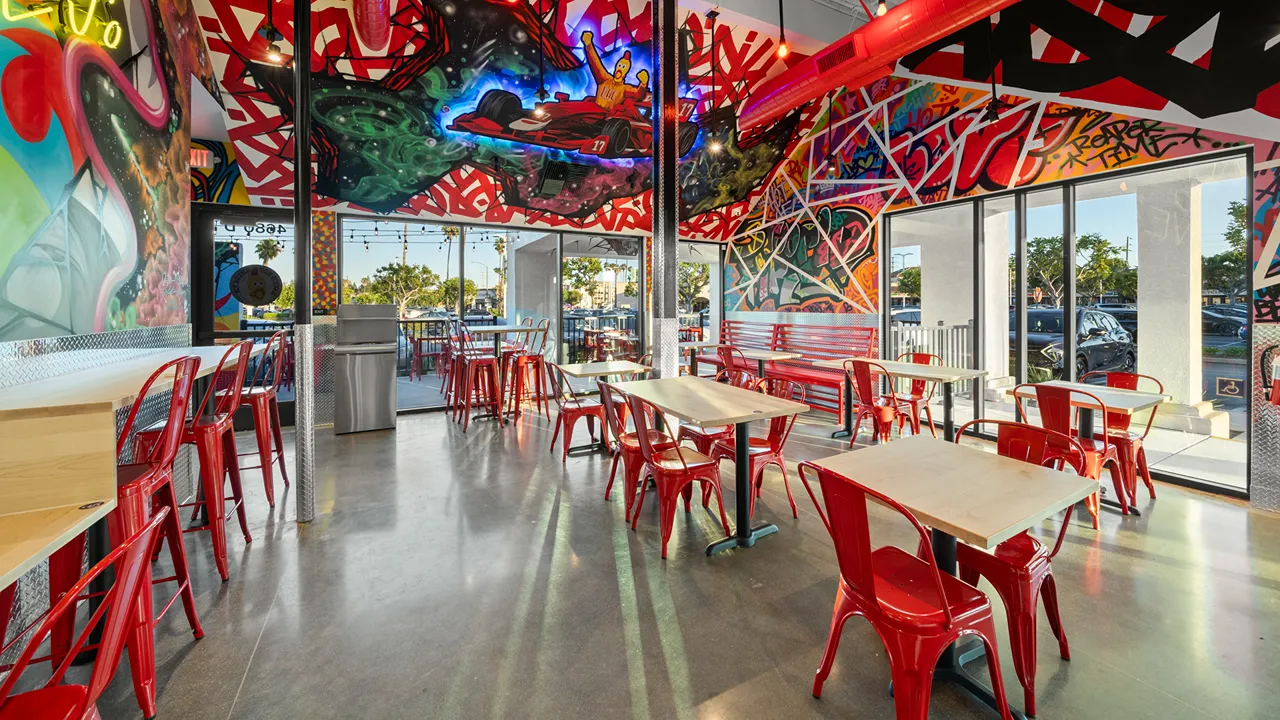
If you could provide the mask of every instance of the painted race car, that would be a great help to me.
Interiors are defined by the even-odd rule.
[[[525,109],[519,97],[505,90],[493,89],[483,95],[474,112],[462,114],[449,126],[450,130],[463,131],[478,135],[587,154],[604,158],[635,158],[649,156],[653,138],[652,102],[627,99],[611,110],[603,110],[590,96],[581,100],[570,100],[566,93],[555,93],[554,100],[543,103],[541,113]],[[698,135],[698,125],[688,122],[696,106],[696,100],[681,98],[679,102],[680,121],[677,148],[679,156],[684,156],[691,150]]]

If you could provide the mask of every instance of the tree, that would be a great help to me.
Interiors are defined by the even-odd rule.
[[[1229,206],[1230,221],[1223,235],[1228,245],[1229,249],[1224,252],[1202,258],[1202,283],[1206,289],[1218,291],[1232,300],[1246,292],[1248,288],[1246,243],[1248,235],[1248,206],[1242,201],[1232,201]]]
[[[258,241],[255,250],[257,256],[261,259],[264,266],[269,265],[269,262],[279,256],[283,249],[281,244],[274,238],[267,237]]]
[[[1027,285],[1029,289],[1041,288],[1045,298],[1051,301],[1054,307],[1061,307],[1064,294],[1063,279],[1063,253],[1061,235],[1052,237],[1036,237],[1027,242]]]
[[[897,288],[898,294],[908,297],[920,298],[921,289],[921,270],[919,266],[905,268],[899,272],[897,279],[898,283]]]
[[[582,296],[582,292],[578,290],[566,288],[563,292],[563,302],[568,306],[577,306],[581,302]]]
[[[282,308],[293,309],[295,302],[295,283],[291,281],[283,285],[279,296],[273,305]]]
[[[687,308],[692,308],[695,298],[699,297],[708,287],[710,278],[710,271],[709,266],[705,264],[681,262],[678,266],[677,291],[680,306]]]
[[[409,305],[425,301],[429,304],[430,296],[439,291],[439,279],[436,273],[424,265],[392,263],[377,269],[366,293],[377,302],[393,304],[397,306],[399,316],[403,318]]]
[[[458,296],[458,278],[452,277],[444,281],[442,288],[442,301],[446,308],[451,309],[456,307]],[[467,279],[463,286],[463,304],[464,308],[470,306],[474,301],[477,295],[477,288],[473,280]]]
[[[1115,274],[1112,283],[1112,290],[1118,294],[1123,301],[1130,302],[1136,302],[1138,295],[1138,287],[1137,268],[1132,268],[1126,267]]]
[[[1098,233],[1088,233],[1078,237],[1076,243],[1077,293],[1099,300],[1109,291],[1115,289],[1115,283],[1120,273],[1129,268],[1120,256],[1120,248],[1104,238]]]
[[[591,295],[598,282],[597,278],[604,268],[603,262],[597,258],[570,258],[562,261],[562,276],[566,289],[580,291],[579,298],[584,294]]]

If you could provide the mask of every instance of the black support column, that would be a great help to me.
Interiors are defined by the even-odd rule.
[[[314,369],[314,338],[312,332],[312,288],[311,205],[312,171],[310,159],[310,119],[311,91],[309,79],[309,64],[311,41],[311,0],[295,0],[294,9],[294,181],[295,299],[294,306],[295,328],[295,478],[297,482],[297,522],[310,522],[314,516],[314,414],[315,392]]]
[[[679,206],[677,166],[678,98],[678,5],[676,0],[654,0],[652,7],[652,57],[654,83],[655,133],[654,141],[653,184],[652,300],[653,304],[652,348],[655,377],[677,377],[679,361],[678,336],[677,291]]]

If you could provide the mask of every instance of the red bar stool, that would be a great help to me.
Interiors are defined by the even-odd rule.
[[[502,413],[501,384],[499,365],[500,359],[492,354],[469,350],[473,343],[471,335],[463,324],[460,328],[463,350],[462,357],[464,361],[460,392],[461,405],[456,407],[455,415],[460,415],[464,433],[469,427],[472,407],[477,405],[488,410],[502,425],[503,419]]]
[[[515,355],[512,377],[512,391],[510,395],[512,410],[518,417],[524,402],[529,401],[549,419],[549,402],[545,394],[546,380],[546,363],[544,352],[550,320],[545,318],[538,323],[539,330],[526,345],[524,351]]]
[[[181,443],[195,445],[198,454],[203,498],[178,507],[206,507],[208,518],[207,526],[183,529],[186,533],[208,530],[211,535],[216,566],[223,581],[229,580],[226,534],[226,500],[232,500],[245,542],[252,542],[243,501],[233,423],[234,414],[241,404],[243,396],[243,386],[252,344],[246,340],[230,346],[219,361],[211,383],[192,419],[185,424]],[[138,433],[135,446],[144,450],[158,442],[159,430],[149,429]],[[216,398],[213,413],[206,417],[203,412],[212,398]],[[225,496],[224,483],[229,479],[232,492],[230,499]],[[233,368],[227,368],[229,360],[235,363]],[[220,386],[229,392],[219,393]]]
[[[169,515],[169,508],[162,508],[140,530],[122,542],[68,589],[43,618],[0,686],[0,720],[102,720],[94,704],[115,674],[125,645],[137,620],[131,612],[150,591],[145,575],[159,529]],[[77,604],[89,598],[89,584],[109,568],[115,568],[116,579],[87,625],[63,657],[55,661],[51,677],[42,687],[15,695],[10,694],[30,663],[55,659],[51,657],[36,658],[35,654],[54,629],[74,620]],[[81,651],[97,648],[96,660],[87,685],[60,684],[74,659]],[[91,633],[101,622],[103,626],[101,640],[95,647],[87,644]],[[131,659],[137,648],[130,644]],[[150,674],[154,677],[154,658]],[[156,715],[153,707],[148,718]]]
[[[764,469],[769,465],[775,465],[780,469],[789,501],[794,517],[798,518],[798,511],[789,484],[783,449],[798,415],[771,418],[767,437],[750,437],[748,451],[749,473],[754,489],[749,502],[749,514],[754,517],[754,506],[761,493]],[[803,386],[793,381],[777,378],[760,381],[767,394],[801,403],[805,403],[805,391]],[[733,461],[736,457],[736,442],[731,432],[727,437],[718,439],[713,443],[710,457],[718,463],[726,459]]]
[[[1101,438],[1086,439],[1080,437],[1076,424],[1077,414],[1071,406],[1072,393],[1086,397],[1100,408],[1103,417],[1110,415],[1106,405],[1095,395],[1090,392],[1043,384],[1023,384],[1015,387],[1013,393],[1019,416],[1023,418],[1029,417],[1018,394],[1020,389],[1029,388],[1034,390],[1041,417],[1041,424],[1044,428],[1076,439],[1084,450],[1086,460],[1083,476],[1100,481],[1102,467],[1108,467],[1123,514],[1129,515],[1129,503],[1117,447],[1110,440],[1107,433],[1103,433]],[[1091,516],[1094,529],[1098,529],[1099,495],[1095,493],[1085,503]]]
[[[610,435],[613,439],[612,451],[613,455],[609,479],[605,493],[605,501],[609,500],[620,458],[623,466],[624,483],[625,519],[630,522],[631,513],[645,461],[641,451],[637,432],[627,432],[626,418],[628,414],[626,396],[613,386],[601,381],[597,381]],[[651,430],[649,440],[652,447],[659,452],[676,447],[677,443],[666,434]]]
[[[285,487],[290,486],[285,462],[281,424],[279,418],[278,391],[283,373],[284,347],[287,332],[279,331],[271,336],[255,372],[250,386],[244,394],[252,412],[257,448],[256,452],[239,453],[237,457],[258,454],[259,464],[255,466],[239,467],[240,470],[261,469],[267,501],[270,507],[275,507],[274,496],[273,465],[278,462]],[[268,366],[272,381],[267,385]],[[219,396],[231,391],[223,390]]]
[[[937,382],[929,382],[918,379],[912,379],[910,385],[910,393],[901,399],[910,406],[913,434],[919,434],[921,425],[921,413],[922,409],[932,435],[936,438],[937,434],[932,415],[930,403],[937,389]],[[898,356],[896,361],[936,366],[943,366],[944,362],[940,356],[923,352],[907,352]]]
[[[1035,682],[1037,663],[1036,629],[1038,600],[1043,597],[1046,614],[1063,659],[1070,660],[1069,647],[1059,614],[1055,580],[1052,574],[1051,561],[1060,549],[1067,531],[1073,508],[1068,508],[1052,551],[1036,538],[1025,532],[999,544],[992,554],[963,543],[956,544],[960,578],[976,587],[980,577],[986,578],[998,592],[1006,608],[1015,671],[1024,691],[1025,714],[1036,715]],[[1075,439],[1061,433],[1018,422],[979,419],[963,424],[955,435],[957,444],[971,426],[985,424],[997,426],[997,453],[1003,456],[1034,464],[1062,468],[1067,465],[1083,476],[1086,463],[1085,450]]]
[[[1128,495],[1131,500],[1136,497],[1137,477],[1141,476],[1152,500],[1157,496],[1149,469],[1143,443],[1150,432],[1158,407],[1151,410],[1146,427],[1140,435],[1130,430],[1131,416],[1119,413],[1108,413],[1105,420],[1108,436],[1117,449]],[[1093,371],[1081,376],[1080,381],[1084,383],[1089,377],[1102,376],[1108,387],[1137,391],[1142,380],[1146,380],[1155,384],[1157,393],[1164,394],[1163,385],[1157,378],[1137,373],[1117,371]]]
[[[555,429],[551,443],[550,451],[554,453],[554,447],[562,429],[564,433],[562,444],[562,462],[566,461],[571,441],[574,427],[579,418],[586,418],[591,441],[595,443],[595,422],[600,422],[602,436],[605,432],[605,413],[603,405],[596,401],[578,398],[558,365],[548,362],[550,380],[552,385],[552,395],[558,407]]]
[[[882,366],[873,362],[845,360],[844,369],[856,394],[854,410],[857,416],[849,442],[849,448],[853,447],[863,418],[870,418],[872,422],[873,436],[883,442],[889,441],[893,423],[897,423],[900,437],[904,425],[911,417],[912,407],[910,403],[900,399],[894,390],[892,381],[888,383],[889,392],[886,396],[875,392],[876,385],[872,377],[873,368],[884,377],[892,379],[892,375]]]
[[[814,681],[812,694],[818,698],[832,667],[845,621],[856,614],[865,617],[876,630],[886,649],[891,668],[896,715],[899,720],[923,720],[928,717],[934,667],[943,650],[967,633],[979,636],[985,647],[993,693],[1002,718],[1011,719],[1000,672],[994,622],[990,602],[985,594],[961,580],[939,570],[926,531],[908,510],[892,499],[839,474],[804,461],[798,465],[800,477],[834,543],[840,575],[826,647]],[[868,497],[908,519],[924,547],[923,560],[889,544],[872,550],[867,509]],[[812,490],[806,471],[815,473],[822,490],[822,504]]]
[[[665,559],[668,542],[673,530],[675,509],[679,499],[683,494],[686,512],[689,512],[692,486],[693,482],[701,482],[704,488],[703,507],[709,506],[707,488],[716,494],[722,528],[726,534],[730,533],[723,503],[718,462],[688,447],[675,446],[664,450],[650,440],[655,432],[649,426],[649,417],[661,417],[658,407],[636,396],[627,396],[628,403],[635,427],[635,433],[645,465],[643,475],[652,477],[657,492],[661,541],[661,557]],[[631,517],[631,526],[634,531],[644,502],[644,493],[640,493]]]

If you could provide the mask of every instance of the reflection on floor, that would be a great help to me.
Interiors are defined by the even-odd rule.
[[[702,547],[722,533],[710,512],[678,513],[668,561],[659,560],[659,532],[653,505],[647,503],[636,532],[624,526],[621,497],[603,501],[609,459],[592,453],[562,463],[548,452],[551,423],[531,414],[505,429],[488,420],[476,421],[466,435],[443,412],[402,417],[396,430],[335,437],[320,431],[316,443],[316,520],[303,526],[293,524],[295,492],[278,489],[278,506],[267,511],[257,470],[244,473],[253,540],[249,546],[231,532],[232,579],[219,583],[205,533],[185,536],[206,638],[193,642],[181,611],[168,613],[156,633],[160,717],[189,720],[389,718],[892,718],[885,650],[865,621],[849,622],[822,700],[809,693],[826,634],[838,576],[832,544],[795,474],[794,462],[844,451],[827,416],[800,425],[786,448],[800,517],[792,519],[779,473],[769,470],[757,516],[781,529],[752,548],[707,558]],[[1063,662],[1041,613],[1038,688],[1041,718],[1273,718],[1280,699],[1280,517],[1214,497],[1160,484],[1158,501],[1140,498],[1141,518],[1104,511],[1099,532],[1077,517],[1053,566],[1073,660]],[[952,686],[937,686],[929,716],[935,720],[995,717]],[[104,719],[138,719],[126,661],[98,704]],[[873,508],[873,538],[915,548],[905,527]],[[995,600],[1000,651],[1011,702],[1021,707],[1000,603]],[[1059,525],[1048,520],[1037,534],[1049,537]]]
[[[1247,434],[1241,433],[1230,439],[1217,438],[1178,430],[1153,427],[1145,443],[1149,466],[1153,470],[1242,491],[1246,490],[1248,449]],[[1015,420],[1013,405],[988,402],[983,405],[985,417],[1004,420]],[[973,417],[972,404],[964,398],[956,400],[954,410],[957,426]],[[935,422],[940,425],[943,417],[940,399],[932,403]],[[1135,427],[1145,427],[1146,419],[1134,420]],[[1030,412],[1032,422],[1038,424],[1038,416],[1033,408]]]

